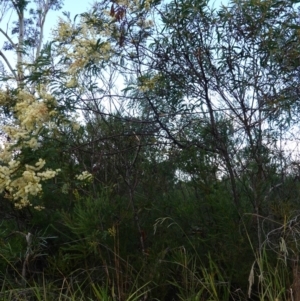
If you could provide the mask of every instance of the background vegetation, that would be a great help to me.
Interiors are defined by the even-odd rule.
[[[66,12],[56,25],[48,42],[44,41],[44,25],[49,11],[62,9],[60,0],[1,0],[0,4],[1,20],[0,34],[5,41],[0,52],[1,66],[0,108],[1,113],[0,188],[0,300],[117,300],[121,301],[146,300],[300,300],[299,242],[300,228],[299,206],[300,176],[299,146],[300,30],[298,0],[234,0],[217,8],[205,0],[172,0],[165,3],[157,0],[104,0],[93,4],[90,10],[73,18]]]

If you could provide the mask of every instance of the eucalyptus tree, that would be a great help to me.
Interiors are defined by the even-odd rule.
[[[37,0],[33,1],[19,0],[3,0],[1,3],[1,14],[0,19],[2,24],[0,30],[2,38],[4,42],[3,47],[0,53],[2,63],[10,73],[9,77],[14,79],[19,85],[23,82],[25,76],[24,71],[25,63],[34,63],[40,55],[44,41],[44,31],[47,14],[48,14],[50,10],[59,10],[62,6],[62,0]],[[16,56],[16,66],[13,65],[11,57],[7,52],[12,51],[14,56]]]

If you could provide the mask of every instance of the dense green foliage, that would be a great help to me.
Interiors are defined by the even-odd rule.
[[[89,11],[73,19],[66,12],[53,32],[53,41],[42,45],[44,23],[48,10],[62,7],[61,1],[36,1],[6,0],[0,2],[3,14],[12,10],[18,19],[8,31],[0,30],[7,41],[0,55],[2,59],[0,102],[1,112],[0,191],[0,300],[128,300],[269,300],[300,300],[299,222],[300,184],[299,138],[300,38],[299,8],[297,1],[265,0],[236,0],[216,8],[204,0],[139,1],[107,0],[95,3]],[[18,62],[14,68],[8,61],[4,51],[14,51]],[[30,11],[30,19],[23,17]]]

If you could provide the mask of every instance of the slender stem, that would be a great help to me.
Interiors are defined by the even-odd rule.
[[[0,27],[0,31],[11,44],[12,45],[14,49],[16,49],[16,45],[6,32],[1,28]]]
[[[14,77],[17,81],[18,77],[17,74],[13,68],[12,67],[7,58],[1,50],[0,51],[0,55],[3,59],[10,70],[13,74]]]

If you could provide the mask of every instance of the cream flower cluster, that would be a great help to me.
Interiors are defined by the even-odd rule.
[[[82,173],[76,176],[76,180],[77,179],[81,181],[84,181],[91,182],[93,178],[93,175],[87,171],[83,171]]]
[[[119,5],[124,6],[131,11],[137,11],[143,9],[149,11],[153,2],[153,0],[142,0],[144,1],[138,0],[117,0],[113,2],[117,3]]]
[[[18,96],[18,101],[15,107],[18,118],[20,122],[20,126],[29,131],[31,131],[37,128],[42,126],[45,122],[49,120],[50,111],[48,108],[46,101],[38,101],[35,97],[28,93],[21,91]]]
[[[49,95],[43,94],[44,97],[37,98],[25,91],[20,91],[15,99],[16,103],[14,109],[15,117],[15,121],[13,125],[5,126],[2,129],[7,137],[7,141],[0,145],[0,193],[5,193],[5,197],[14,202],[15,206],[20,209],[27,206],[31,206],[30,199],[33,196],[39,196],[42,192],[42,186],[41,182],[51,179],[56,176],[59,170],[43,170],[46,161],[40,159],[33,165],[22,165],[17,159],[22,152],[22,147],[28,147],[34,150],[39,147],[38,138],[37,138],[40,131],[51,118],[54,111],[48,108],[51,101],[53,109],[53,100]],[[36,210],[41,210],[43,206],[36,206]]]
[[[15,146],[22,140],[22,146],[27,146],[33,149],[37,149],[39,146],[39,144],[36,137],[41,129],[45,124],[49,122],[51,117],[57,114],[54,108],[50,109],[48,107],[54,107],[56,101],[48,95],[43,92],[39,93],[43,98],[36,99],[33,95],[25,91],[19,91],[16,101],[16,104],[14,108],[15,115],[17,119],[15,124],[3,127],[4,132],[6,133],[9,138],[11,149],[14,143],[14,150],[19,149],[19,146]],[[1,159],[1,153],[0,155],[0,161]]]
[[[82,16],[79,29],[73,27],[70,23],[65,21],[61,19],[58,26],[54,32],[54,35],[57,41],[64,42],[72,37],[72,40],[68,46],[61,47],[59,52],[67,57],[70,63],[68,72],[72,76],[77,73],[92,60],[96,63],[104,60],[108,60],[112,54],[112,49],[110,44],[108,41],[104,41],[99,45],[99,34],[96,29],[92,25],[88,25]],[[78,84],[74,76],[67,83],[67,87],[76,87]]]
[[[34,165],[36,166],[25,165],[25,169],[21,175],[15,176],[18,172],[21,167],[20,162],[15,160],[11,160],[6,166],[0,166],[0,192],[6,192],[5,197],[14,201],[16,208],[20,209],[27,206],[31,206],[29,199],[30,196],[35,196],[39,195],[42,191],[42,187],[41,182],[55,177],[60,170],[58,169],[54,171],[52,170],[47,170],[42,172],[38,172],[45,166],[45,161],[41,159]],[[37,206],[37,209],[41,209],[41,206]]]
[[[139,86],[138,87],[141,92],[145,92],[153,90],[156,85],[160,82],[161,78],[159,74],[158,75],[154,75],[153,77],[148,79],[140,78]]]

